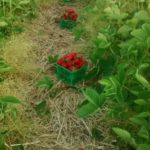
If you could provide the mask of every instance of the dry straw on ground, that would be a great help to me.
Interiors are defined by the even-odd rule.
[[[23,105],[20,112],[18,121],[22,123],[16,122],[19,134],[23,137],[24,141],[24,145],[26,150],[78,150],[80,146],[88,150],[116,150],[115,146],[111,144],[111,138],[109,135],[109,130],[103,121],[105,117],[104,110],[100,112],[96,115],[85,120],[82,120],[76,117],[75,114],[76,108],[82,99],[82,95],[79,91],[75,89],[69,88],[63,83],[57,79],[52,71],[50,71],[50,66],[47,62],[47,55],[59,54],[60,55],[65,53],[71,51],[78,47],[80,49],[75,49],[77,51],[81,51],[80,47],[80,43],[75,43],[72,33],[66,30],[61,30],[58,25],[55,21],[60,14],[67,6],[59,5],[56,1],[50,4],[47,2],[42,4],[42,6],[38,8],[37,18],[33,21],[33,25],[28,30],[23,37],[19,38],[21,40],[13,39],[13,43],[10,42],[6,48],[9,49],[4,54],[6,60],[16,69],[12,75],[8,75],[8,77],[1,88],[0,93],[12,95],[16,96],[23,99]],[[54,81],[54,87],[51,91],[57,91],[55,97],[49,97],[49,93],[35,87],[35,81],[45,75],[50,76]],[[46,117],[39,117],[36,113],[33,106],[38,100],[46,100],[50,111],[50,115]],[[100,140],[96,140],[91,137],[91,128],[96,127],[99,125],[98,127],[102,133],[102,137]],[[75,3],[73,7],[77,8],[79,4]],[[79,87],[85,86],[81,84]],[[15,144],[11,145],[15,147]]]

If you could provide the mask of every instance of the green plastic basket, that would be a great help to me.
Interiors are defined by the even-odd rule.
[[[75,0],[61,0],[64,2],[75,2]]]
[[[76,21],[72,20],[67,20],[61,19],[60,22],[60,27],[62,28],[66,28],[70,29],[76,26]]]
[[[87,65],[82,66],[80,69],[72,71],[67,69],[63,67],[58,64],[55,64],[56,69],[55,73],[57,74],[58,78],[62,79],[63,80],[68,84],[72,86],[76,84],[77,82],[82,80],[86,78]]]

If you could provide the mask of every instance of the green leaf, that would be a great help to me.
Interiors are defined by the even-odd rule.
[[[8,103],[13,104],[20,104],[21,103],[20,100],[15,97],[11,96],[2,96],[4,97],[0,97],[0,102],[3,103],[7,103],[10,104]]]
[[[37,87],[45,88],[49,90],[50,89],[51,89],[53,85],[53,81],[47,76],[43,77],[41,80],[37,81],[37,84],[36,82]]]
[[[149,138],[149,133],[147,129],[146,130],[145,126],[142,126],[139,132],[138,131],[138,136],[147,140],[148,142]]]
[[[147,41],[147,45],[149,49],[150,47],[150,37],[148,37]]]
[[[25,150],[23,145],[17,145],[19,146],[15,146],[11,149],[14,150]]]
[[[103,79],[98,82],[104,86],[105,97],[106,95],[107,97],[115,95],[115,97],[118,103],[122,103],[124,101],[124,97],[122,91],[122,87],[119,82],[116,78],[117,77],[112,76],[107,79]]]
[[[4,21],[0,21],[0,28],[4,28],[4,27],[8,26],[8,23]]]
[[[130,121],[131,121],[136,124],[142,126],[144,125],[145,127],[149,127],[149,124],[145,119],[136,117],[132,117],[131,119],[130,117]]]
[[[150,4],[149,2],[148,7],[149,13],[150,11]]]
[[[137,27],[138,21],[138,19],[134,18],[132,18],[128,20],[127,19],[126,24],[133,29]]]
[[[137,80],[145,87],[150,90],[150,83],[143,77],[141,73],[143,69],[144,69],[150,66],[150,64],[143,64],[137,69],[136,74],[137,75],[135,75]]]
[[[2,150],[6,150],[6,147],[4,143],[4,138],[2,134],[0,132],[0,149]]]
[[[125,100],[124,99],[122,92],[122,88],[118,80],[114,77],[110,78],[111,81],[113,86],[114,86],[114,87],[116,94],[116,100],[119,102],[117,103],[121,103]]]
[[[7,72],[11,70],[11,67],[6,65],[0,65],[0,73],[2,73]]]
[[[143,112],[137,115],[136,116],[136,117],[141,118],[145,118],[150,117],[150,112],[146,111],[148,112]]]
[[[127,25],[123,25],[123,26],[119,28],[118,33],[119,34],[123,36],[124,37],[130,36],[129,35],[129,34],[132,29],[131,27]]]
[[[0,58],[0,73],[4,73],[5,72],[10,71],[11,68],[10,65],[7,64],[3,58]]]
[[[146,33],[141,29],[136,29],[132,31],[131,34],[133,36],[139,40],[143,41],[147,40],[147,33]]]
[[[127,13],[122,13],[118,7],[119,6],[115,5],[111,7],[107,7],[104,11],[109,19],[117,20],[121,20],[126,18],[128,15]]]
[[[138,99],[134,101],[135,103],[141,106],[149,104],[144,100],[142,99]]]
[[[150,23],[146,23],[142,25],[142,28],[145,33],[147,33],[147,36],[150,36]]]
[[[137,40],[134,38],[131,39],[124,42],[122,41],[119,45],[119,46],[121,49],[121,51],[120,51],[123,56],[128,56],[132,54],[137,54],[137,52],[136,48],[137,50],[136,45]]]
[[[102,133],[99,129],[95,128],[92,128],[92,132],[91,130],[92,134],[92,137],[98,140],[100,140],[103,136],[102,137]]]
[[[140,11],[134,14],[136,15],[134,17],[140,21],[143,21],[150,22],[150,16],[146,10],[142,10]]]
[[[138,145],[138,146],[137,150],[150,150],[150,145],[146,144],[142,144]]]
[[[101,33],[98,33],[98,34],[97,38],[106,42],[107,42],[107,39],[105,35]]]
[[[97,40],[96,38],[95,42],[97,45],[99,49],[105,49],[109,47],[111,43],[109,42],[108,42],[107,38],[104,34],[100,33],[98,33]]]
[[[136,143],[134,138],[132,138],[131,134],[127,131],[123,129],[115,127],[111,129],[115,132],[115,134],[119,135],[117,136],[119,137],[127,143],[131,145],[131,146],[135,148],[137,144]]]
[[[19,3],[19,5],[26,5],[30,4],[30,0],[21,0]]]
[[[50,113],[48,108],[47,105],[46,101],[40,100],[42,101],[38,101],[35,105],[35,109],[38,114],[42,116],[45,115],[46,115]]]
[[[145,2],[145,0],[138,0],[138,2],[142,2],[141,3]]]
[[[104,90],[105,94],[107,97],[110,96],[117,94],[116,93],[116,91],[114,90],[116,90],[114,86],[112,84],[110,80],[111,79],[104,79],[106,78],[102,79],[99,81],[100,84],[104,86]]]
[[[112,129],[115,133],[116,134],[123,140],[126,142],[130,142],[132,139],[132,138],[131,134],[127,131],[120,128],[114,127]]]
[[[48,62],[51,63],[55,63],[57,60],[59,55],[55,55],[53,56],[48,56]]]
[[[96,93],[98,92],[93,89],[89,88],[88,88],[84,90],[83,89],[83,93],[85,97],[89,102],[97,107],[101,106],[100,105],[100,100],[101,102],[100,98],[100,94]]]
[[[119,64],[118,67],[118,80],[121,85],[124,83],[126,75],[126,71],[125,70],[127,66],[128,65],[121,63],[123,64]]]
[[[84,118],[90,115],[96,111],[99,107],[94,105],[87,100],[83,102],[78,108],[76,114],[79,118]]]

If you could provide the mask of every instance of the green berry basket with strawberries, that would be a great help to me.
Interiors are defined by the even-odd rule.
[[[68,8],[63,15],[60,20],[60,26],[61,28],[65,28],[70,29],[76,26],[78,24],[76,23],[78,15],[76,14],[78,13],[74,12],[76,11],[71,8]]]
[[[77,56],[76,52],[72,52],[70,53],[69,53],[62,57],[58,59],[57,63],[55,63],[55,72],[58,77],[59,78],[64,81],[69,85],[73,86],[78,82],[86,78],[87,64],[83,59],[82,56]]]

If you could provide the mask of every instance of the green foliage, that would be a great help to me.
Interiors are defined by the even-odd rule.
[[[0,132],[0,148],[4,150],[6,150],[6,147],[4,142],[4,138],[2,134]]]
[[[90,88],[86,88],[88,89],[83,90],[83,93],[86,99],[81,105],[79,105],[77,113],[77,116],[83,118],[81,117],[86,117],[96,111],[99,107],[103,105],[104,101],[104,97],[103,95],[99,95],[99,93],[98,93],[94,90]]]
[[[150,145],[144,144],[140,144],[137,149],[138,150],[149,150],[150,149]]]
[[[0,73],[3,73],[9,71],[11,69],[10,65],[7,64],[3,58],[0,58]]]
[[[0,97],[0,103],[7,104],[19,104],[20,103],[20,99],[19,101],[16,97],[10,96],[3,96],[5,97]]]
[[[119,10],[118,5],[113,5],[112,7],[108,7],[104,9],[104,11],[108,19],[117,20],[117,21],[121,21],[126,18],[128,17],[128,13],[121,13],[120,8]]]
[[[18,26],[20,27],[18,28],[23,28],[18,23],[28,17],[33,17],[35,14],[35,1],[33,0],[0,0],[0,37],[3,37],[7,35],[11,34],[11,32],[15,31]]]
[[[88,116],[97,110],[99,107],[94,105],[88,101],[87,100],[85,101],[80,105],[79,104],[78,109],[76,113],[78,117],[83,118]]]
[[[38,101],[35,105],[35,109],[38,115],[42,116],[47,115],[50,113],[46,103],[46,101],[40,100],[42,101]]]
[[[91,131],[92,133],[92,137],[98,140],[100,140],[102,137],[102,133],[99,129],[95,128],[94,127]]]
[[[51,63],[56,63],[57,59],[58,59],[59,55],[55,55],[51,56],[52,55],[48,56],[48,62]]]
[[[16,107],[12,106],[15,105],[17,105],[21,103],[20,100],[15,97],[11,96],[1,96],[0,99],[0,120],[2,123],[3,121],[5,126],[5,124],[4,120],[6,120],[8,116],[12,118],[16,118],[16,111],[17,113]],[[5,135],[6,133],[2,131],[0,127],[0,149],[5,150],[6,150],[5,141]]]
[[[37,87],[44,88],[50,90],[51,89],[53,85],[53,81],[47,76],[44,77],[40,80],[36,81],[38,82],[36,83]]]
[[[1,96],[0,99],[0,120],[3,120],[6,116],[6,115],[10,113],[15,115],[16,109],[11,108],[13,109],[9,109],[9,106],[16,105],[16,104],[20,104],[21,103],[20,100],[15,97],[11,96]]]
[[[141,149],[149,149],[150,139],[150,126],[149,128],[150,120],[150,49],[150,5],[150,1],[137,1],[135,7],[130,1],[126,1],[121,0],[118,2],[107,1],[103,0],[104,1],[95,0],[92,4],[88,5],[82,13],[81,11],[81,16],[79,17],[81,21],[81,27],[84,35],[88,35],[93,38],[87,38],[89,44],[91,44],[87,46],[90,47],[90,57],[91,61],[96,69],[97,76],[97,80],[101,87],[100,91],[91,90],[83,91],[86,100],[78,107],[77,113],[79,117],[86,117],[101,107],[104,102],[112,101],[110,106],[109,104],[109,114],[115,119],[121,120],[121,122],[125,122],[125,125],[120,128],[113,128],[113,131],[124,141],[138,150]],[[102,102],[99,106],[99,96],[102,97]],[[91,33],[86,29],[90,29]],[[89,18],[92,16],[92,19]],[[126,128],[127,130],[122,129]],[[103,10],[99,10],[103,8]]]
[[[136,147],[135,139],[134,138],[133,139],[131,135],[128,131],[118,128],[114,127],[113,130],[120,138],[126,142],[130,143],[133,147]]]

